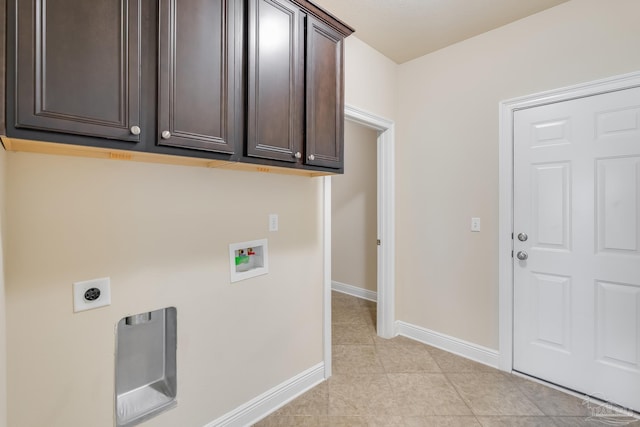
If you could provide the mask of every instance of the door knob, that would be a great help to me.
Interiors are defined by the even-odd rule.
[[[130,129],[131,134],[135,135],[139,135],[141,132],[141,130],[139,126],[132,126]]]
[[[294,155],[294,156],[296,159],[300,159],[302,156],[300,152],[296,152]]]
[[[517,236],[518,240],[522,242],[524,242],[528,240],[528,235],[525,233],[519,233]]]
[[[517,252],[517,255],[516,255],[519,260],[523,261],[528,259],[528,255],[527,252],[523,251],[521,251]]]
[[[171,133],[168,131],[166,130],[161,133],[161,137],[164,139],[169,139],[171,137]]]
[[[315,160],[315,156],[312,154],[308,156],[308,160],[312,161]]]

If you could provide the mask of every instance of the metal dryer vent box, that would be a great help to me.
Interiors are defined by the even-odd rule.
[[[177,319],[175,306],[122,318],[117,324],[115,396],[116,427],[132,427],[176,405],[177,382],[176,368]]]

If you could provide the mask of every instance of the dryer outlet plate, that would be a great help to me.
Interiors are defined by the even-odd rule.
[[[110,283],[110,277],[102,278],[83,281],[73,283],[73,288],[74,312],[78,312],[106,306],[111,304]]]

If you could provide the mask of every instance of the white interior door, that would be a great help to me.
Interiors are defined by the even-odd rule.
[[[640,87],[520,110],[514,113],[514,364],[515,370],[639,411],[640,407]]]

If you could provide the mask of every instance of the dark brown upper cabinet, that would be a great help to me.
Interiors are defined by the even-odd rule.
[[[249,0],[248,11],[248,58],[247,155],[251,157],[278,160],[293,163],[302,157],[302,149],[304,110],[304,24],[302,11],[297,6],[285,0]]]
[[[240,2],[233,0],[160,0],[159,20],[158,115],[157,145],[188,148],[227,153],[234,153],[237,110],[242,108],[241,95],[241,56],[236,54],[236,29],[236,6]]]
[[[344,110],[343,67],[343,36],[334,29],[315,18],[308,16],[307,29],[306,68],[307,72],[306,87],[306,155],[305,164],[310,165],[333,168],[343,168]]]
[[[13,0],[12,5],[16,11],[16,89],[15,128],[143,143],[135,149],[168,154],[188,155],[189,149],[233,155],[237,138],[242,139],[242,0],[161,0],[157,3],[138,0]],[[100,139],[86,140],[87,145],[110,146]],[[81,140],[53,137],[56,142],[85,143]],[[46,132],[29,138],[47,138]]]
[[[343,76],[343,39],[350,31],[342,33],[327,23],[327,15],[316,16],[311,12],[322,12],[308,2],[283,0],[249,0],[248,13],[248,95],[247,118],[247,157],[277,160],[296,164],[296,167],[311,166],[336,169],[343,169],[343,127],[344,113]]]
[[[89,1],[67,0],[46,1],[17,1],[16,80],[16,104],[15,127],[85,135],[135,142],[139,141],[140,127],[140,57],[141,53],[140,26],[140,1],[93,0]]]
[[[198,164],[269,171],[284,167],[306,176],[343,172],[343,39],[354,30],[308,0],[0,0],[0,6],[6,5],[6,26],[0,26],[0,66],[0,86],[6,87],[6,96],[1,92],[0,131],[5,146],[20,147],[32,143],[30,151],[87,153],[112,158],[166,161],[166,155],[198,158]],[[190,164],[190,159],[176,159],[173,163]],[[47,141],[58,145],[37,144],[33,141]],[[94,147],[80,150],[77,146]]]

